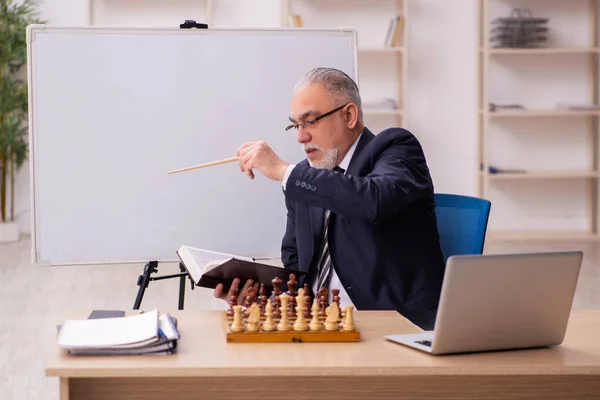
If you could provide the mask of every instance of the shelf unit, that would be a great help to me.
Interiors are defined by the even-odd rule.
[[[196,21],[208,24],[209,27],[213,25],[213,8],[215,0],[201,0],[198,6],[200,10],[202,7],[202,3],[204,3],[204,7],[205,17],[201,20],[199,19]],[[102,0],[88,0],[88,25],[96,25],[96,3]]]
[[[561,68],[555,65],[566,58],[577,57],[580,62],[587,63],[587,87],[589,104],[598,105],[598,55],[600,51],[598,45],[598,0],[575,0],[570,2],[580,14],[579,18],[589,18],[589,36],[584,44],[564,45],[569,40],[549,39],[547,47],[535,48],[492,48],[490,42],[491,20],[509,15],[491,15],[493,3],[508,3],[501,0],[479,0],[479,46],[478,50],[479,70],[479,133],[478,137],[479,155],[479,196],[492,200],[492,209],[487,237],[492,240],[600,240],[598,203],[599,193],[598,130],[600,111],[595,109],[589,110],[573,110],[558,108],[526,107],[522,109],[500,109],[490,110],[489,104],[498,102],[491,97],[491,71],[494,63],[502,63],[502,69],[514,72],[512,62],[525,63],[525,70],[535,60],[543,62],[543,69]],[[582,132],[587,138],[586,153],[576,158],[589,157],[588,168],[540,169],[523,169],[527,172],[515,172],[510,170],[521,169],[519,165],[495,166],[492,154],[494,137],[494,124],[527,124],[529,130],[526,134],[544,135],[544,124],[564,124],[568,121],[586,125]],[[504,187],[503,195],[510,196],[511,201],[497,202],[491,197],[496,185],[517,185],[519,190],[534,191],[544,185],[553,185],[551,190],[557,190],[563,182],[577,182],[588,191],[587,203],[586,228],[573,230],[570,226],[563,230],[558,230],[533,226],[526,219],[518,229],[496,229],[494,214],[501,215],[496,219],[502,219],[508,215],[521,213],[520,204],[512,204],[513,210],[506,209],[508,203],[513,203],[515,195],[505,195],[509,192]],[[511,3],[512,7],[529,7],[534,17],[544,17],[548,7],[556,6],[557,2],[535,2],[524,0],[518,5]],[[548,23],[549,33],[553,33],[552,18]],[[556,198],[549,198],[547,202],[556,204]],[[569,8],[563,7],[562,13],[572,12]],[[508,172],[498,172],[496,168],[506,168]],[[563,196],[562,192],[552,192],[558,197]],[[531,197],[536,196],[535,192],[529,192]],[[553,80],[546,83],[551,87]],[[564,132],[565,136],[574,132]],[[504,220],[500,225],[508,225]],[[561,211],[569,212],[564,207]]]
[[[409,11],[409,0],[395,0],[381,1],[363,0],[350,2],[341,0],[329,0],[316,2],[309,0],[281,0],[281,27],[290,27],[290,17],[299,14],[305,27],[339,27],[339,24],[312,24],[311,16],[297,10],[302,7],[321,7],[334,4],[337,10],[349,10],[357,6],[376,8],[385,4],[393,10],[393,14],[382,17],[381,22],[375,26],[369,26],[355,22],[363,20],[364,15],[358,12],[350,19],[344,22],[342,26],[357,29],[358,37],[359,87],[363,96],[363,112],[366,125],[375,127],[374,134],[379,131],[378,127],[388,127],[392,125],[407,127],[404,109],[406,96],[407,76],[408,25],[410,24]],[[386,67],[391,61],[395,74],[394,80],[395,90],[393,98],[398,108],[381,108],[369,107],[369,101],[365,101],[365,92],[370,89],[370,85],[364,81],[361,76],[367,68],[362,68],[361,64],[375,63],[380,62],[378,66]],[[397,15],[404,17],[400,46],[388,47],[383,45],[389,19]],[[363,40],[374,30],[384,33],[379,38],[382,46],[372,45],[373,40]],[[365,42],[369,44],[361,44]]]

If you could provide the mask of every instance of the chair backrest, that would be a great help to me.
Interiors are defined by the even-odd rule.
[[[436,215],[442,253],[444,258],[444,262],[452,255],[475,254],[482,254],[484,245],[491,204],[489,200],[474,197],[452,194],[439,193],[435,194],[436,208]]]

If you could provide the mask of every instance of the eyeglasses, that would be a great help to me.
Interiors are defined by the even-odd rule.
[[[308,127],[312,127],[316,126],[318,121],[321,119],[333,114],[334,113],[342,109],[351,103],[346,103],[346,104],[328,112],[317,117],[313,119],[306,120],[302,123],[297,124],[293,124],[286,127],[285,130],[288,131],[293,128],[297,129],[301,126],[305,128]]]

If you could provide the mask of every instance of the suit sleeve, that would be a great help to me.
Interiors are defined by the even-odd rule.
[[[433,186],[420,143],[411,135],[405,135],[391,141],[385,149],[373,156],[372,169],[365,177],[338,174],[329,170],[313,168],[304,163],[296,165],[289,177],[285,191],[287,199],[328,209],[337,214],[348,218],[357,219],[370,223],[379,223],[385,220],[423,198],[430,197],[433,192]]]
[[[281,250],[282,258],[282,262],[285,268],[298,269],[298,254],[295,231],[295,210],[293,205],[286,196],[287,218],[286,231],[282,240],[282,246]]]

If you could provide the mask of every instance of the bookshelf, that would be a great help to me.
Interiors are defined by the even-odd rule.
[[[408,44],[409,0],[327,0],[323,1],[305,0],[281,0],[281,27],[295,26],[310,27],[346,27],[358,29],[358,53],[359,85],[363,102],[363,111],[366,125],[375,133],[391,126],[408,127],[404,111],[407,82],[407,58]],[[402,17],[396,43],[386,42],[392,18],[398,16]]]
[[[488,227],[488,238],[492,240],[600,240],[598,203],[599,199],[599,142],[598,125],[600,113],[598,106],[598,0],[574,0],[567,2],[556,0],[525,0],[510,2],[503,0],[479,0],[479,44],[478,48],[479,72],[479,133],[478,137],[479,171],[479,195],[492,201],[492,210]],[[492,37],[498,35],[498,18],[514,17],[515,6],[530,10],[533,18],[547,18],[546,25],[548,29],[546,40],[533,48],[513,47],[505,44],[498,48]]]
[[[114,14],[125,19],[122,22],[114,19],[112,23],[127,25],[133,25],[137,24],[146,25],[165,25],[164,14],[169,14],[176,10],[180,9],[184,15],[190,15],[191,9],[198,12],[191,14],[197,22],[207,23],[209,27],[213,26],[214,18],[214,7],[215,0],[203,0],[199,1],[193,0],[169,1],[155,0],[140,4],[140,1],[121,1],[117,2],[104,0],[88,0],[88,25],[95,25],[97,22],[97,7],[100,5],[109,9],[118,5],[118,13]],[[184,21],[177,19],[177,25]],[[131,10],[127,9],[131,6]]]

